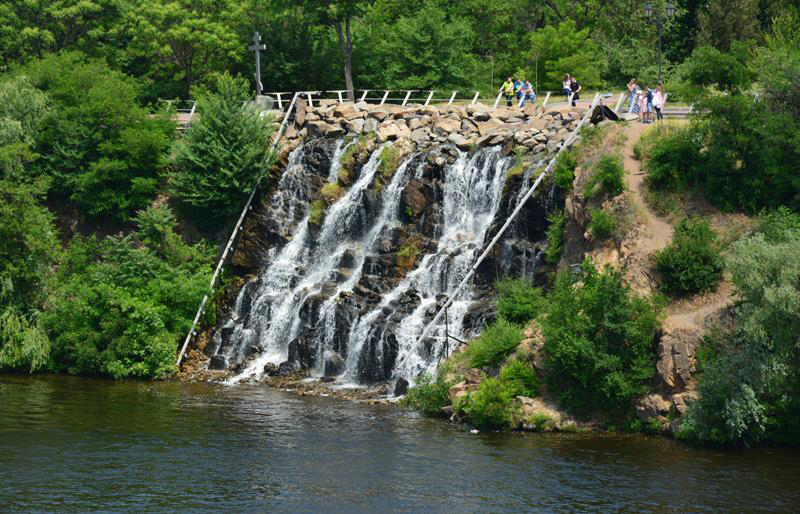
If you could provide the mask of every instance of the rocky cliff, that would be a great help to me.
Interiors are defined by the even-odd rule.
[[[430,369],[456,344],[444,337],[445,332],[462,340],[476,335],[492,317],[493,280],[503,275],[535,275],[544,243],[550,187],[531,199],[509,232],[479,269],[472,286],[455,301],[447,319],[422,346],[414,346],[415,339],[466,272],[529,187],[535,170],[560,147],[580,118],[580,112],[493,110],[481,105],[433,107],[327,103],[311,108],[301,102],[285,136],[281,167],[249,215],[232,260],[235,277],[222,308],[223,313],[205,348],[211,369],[227,369],[237,376],[234,380],[307,372],[322,380],[350,384],[373,384],[404,377],[410,379]]]

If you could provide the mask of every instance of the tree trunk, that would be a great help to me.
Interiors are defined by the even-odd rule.
[[[344,22],[344,27],[341,19],[336,20],[335,25],[339,41],[340,49],[342,53],[345,84],[347,91],[347,97],[349,102],[354,102],[355,97],[352,76],[352,39],[350,27],[350,17],[347,15]]]

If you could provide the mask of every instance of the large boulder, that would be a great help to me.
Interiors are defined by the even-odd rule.
[[[400,128],[397,124],[392,122],[388,122],[380,125],[377,130],[377,140],[382,143],[388,141],[397,139],[400,132]]]
[[[443,118],[436,121],[434,125],[434,131],[440,134],[444,135],[460,131],[460,122],[449,118]]]
[[[470,147],[470,143],[465,137],[458,133],[453,133],[449,135],[448,140],[461,150],[464,151],[468,150]]]
[[[346,127],[347,131],[354,134],[360,134],[364,129],[365,124],[365,120],[358,118],[347,122]]]
[[[312,138],[317,137],[322,137],[326,135],[331,126],[327,123],[323,121],[308,121],[306,127],[308,131],[308,136]]]
[[[414,143],[419,144],[426,142],[430,139],[430,131],[426,128],[417,128],[411,132],[410,137]]]
[[[641,398],[637,400],[634,406],[638,417],[642,421],[647,421],[654,417],[665,416],[668,414],[672,406],[672,403],[659,394],[653,393]]]
[[[336,351],[326,350],[323,355],[324,361],[324,376],[328,377],[337,376],[344,372],[346,365],[345,361],[342,358]]]
[[[363,130],[365,132],[376,132],[380,124],[377,119],[373,118],[369,118],[364,121]]]

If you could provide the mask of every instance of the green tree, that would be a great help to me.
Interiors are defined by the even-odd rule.
[[[234,31],[235,21],[240,15],[240,4],[231,0],[173,0],[166,2],[151,0],[141,0],[137,8],[126,10],[127,21],[131,35],[129,51],[133,58],[151,60],[157,56],[156,65],[146,71],[148,76],[162,82],[177,80],[181,82],[180,91],[183,98],[188,98],[192,86],[203,80],[212,72],[225,70],[245,52],[245,46]],[[170,93],[161,90],[159,94]]]
[[[354,19],[363,13],[365,8],[375,0],[302,0],[303,5],[308,12],[317,19],[319,24],[332,27],[336,33],[342,58],[345,87],[349,101],[354,101],[353,69],[352,61],[353,53],[353,33],[352,26]]]
[[[175,150],[176,156],[175,171],[169,174],[169,189],[187,210],[197,214],[197,220],[211,225],[225,222],[230,217],[239,212],[248,194],[267,172],[272,158],[270,150],[271,121],[262,117],[258,111],[242,103],[250,98],[246,80],[224,74],[217,78],[216,91],[197,90],[198,108],[202,114],[198,122],[194,123],[183,138],[177,142]]]
[[[471,83],[470,74],[474,69],[474,59],[468,52],[473,36],[469,23],[463,18],[454,16],[450,17],[433,2],[428,1],[415,14],[401,17],[390,31],[381,34],[377,42],[378,53],[382,59],[380,79],[373,78],[372,82],[381,82],[391,87],[425,89],[458,87]]]
[[[569,74],[577,78],[584,87],[592,87],[600,85],[601,79],[602,64],[597,56],[598,52],[597,48],[590,38],[589,29],[578,30],[573,20],[567,20],[555,25],[549,25],[538,30],[530,35],[531,51],[530,55],[531,61],[535,58],[544,63],[544,68],[546,72],[546,80],[541,82],[545,89],[558,90],[565,74]]]
[[[759,0],[712,0],[707,3],[706,9],[700,11],[698,16],[700,32],[698,38],[700,44],[712,46],[723,51],[731,50],[733,42],[757,38],[760,32],[759,19]]]
[[[75,201],[84,213],[94,217],[111,216],[122,221],[128,220],[135,210],[143,208],[155,195],[158,186],[160,169],[165,159],[176,125],[164,115],[152,116],[138,102],[139,87],[136,80],[110,68],[102,61],[87,58],[77,52],[48,56],[32,62],[22,70],[36,87],[46,94],[51,107],[38,135],[35,149],[39,157],[29,166],[31,174],[52,178],[52,198]]]

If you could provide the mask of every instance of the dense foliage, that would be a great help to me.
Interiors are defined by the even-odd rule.
[[[59,274],[55,293],[51,299],[52,306],[41,316],[52,341],[51,364],[52,370],[83,374],[101,374],[116,377],[160,377],[174,370],[175,351],[179,337],[188,331],[198,299],[207,288],[211,271],[211,250],[203,245],[189,246],[174,232],[175,220],[168,207],[153,207],[136,215],[137,230],[127,236],[110,236],[102,240],[94,238],[73,240]]]
[[[144,91],[150,100],[189,95],[193,85],[210,84],[215,73],[232,71],[252,78],[252,54],[246,50],[256,30],[260,32],[271,57],[262,60],[262,81],[266,91],[342,89],[345,84],[343,68],[349,58],[355,88],[407,87],[417,89],[453,86],[495,92],[502,78],[515,73],[527,75],[538,89],[556,89],[563,72],[574,73],[584,85],[623,84],[636,75],[651,83],[657,75],[657,31],[647,22],[642,3],[634,0],[598,0],[531,2],[527,0],[408,0],[333,0],[321,1],[267,0],[178,1],[166,3],[149,0],[63,0],[49,5],[2,0],[0,10],[4,23],[0,30],[0,67],[65,51],[78,51],[105,61],[126,74],[143,79]],[[677,15],[666,19],[664,30],[665,67],[668,71],[687,57],[698,43],[728,50],[736,41],[759,40],[772,18],[787,7],[776,0],[737,0],[734,7],[726,0],[704,2],[677,2]]]
[[[765,440],[777,443],[800,443],[800,382],[797,372],[800,367],[800,349],[797,335],[800,330],[800,261],[797,257],[800,246],[800,217],[784,210],[768,217],[756,233],[733,244],[729,264],[735,286],[742,300],[736,310],[736,323],[714,338],[700,380],[700,399],[693,404],[679,431],[680,437],[705,442],[750,444]]]
[[[757,48],[734,41],[728,53],[712,47],[697,47],[683,68],[686,80],[684,95],[693,101],[699,115],[688,130],[677,131],[658,142],[653,148],[647,165],[649,186],[659,191],[671,191],[692,187],[698,188],[714,203],[723,209],[753,212],[785,205],[797,209],[800,205],[800,180],[796,171],[800,168],[800,103],[797,92],[800,64],[800,19],[793,10],[775,20],[773,30],[765,39],[765,45]],[[758,95],[751,94],[757,79],[763,91]]]
[[[514,350],[522,339],[522,328],[500,317],[496,322],[486,328],[484,332],[467,347],[465,354],[470,367],[478,368],[486,366],[496,367]]]
[[[580,415],[589,415],[599,411],[608,416],[627,413],[630,409],[630,399],[647,392],[646,382],[655,373],[653,339],[660,325],[659,309],[652,300],[636,296],[624,281],[621,273],[610,268],[598,272],[591,263],[585,261],[578,276],[565,271],[559,274],[552,292],[548,295],[549,307],[546,315],[541,321],[545,338],[545,353],[548,387],[557,394],[562,405]]]
[[[621,194],[624,190],[624,169],[621,161],[618,157],[611,155],[602,156],[594,167],[591,175],[585,186],[584,195],[589,198],[599,197],[604,194],[612,197]]]
[[[655,256],[656,267],[664,279],[663,288],[668,293],[679,296],[684,296],[713,290],[722,279],[723,263],[716,234],[710,227],[708,222],[699,218],[687,218],[679,221],[675,226],[672,242]]]
[[[528,280],[521,278],[516,279],[506,278],[497,282],[496,287],[498,294],[497,305],[498,313],[503,319],[516,324],[523,324],[537,317],[544,310],[545,302],[541,290],[532,286]]]

